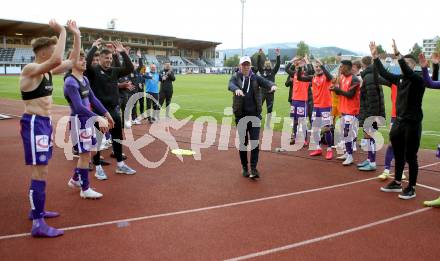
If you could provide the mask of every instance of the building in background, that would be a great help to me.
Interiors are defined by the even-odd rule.
[[[440,40],[440,37],[438,36],[434,37],[436,38],[430,39],[423,39],[423,45],[422,49],[424,54],[427,58],[430,58],[433,52],[435,52],[437,42]]]
[[[177,72],[204,72],[207,68],[215,66],[216,48],[220,43],[216,42],[180,38],[169,36],[147,34],[143,33],[118,31],[110,29],[100,29],[96,28],[80,27],[81,33],[82,47],[85,51],[89,50],[96,39],[102,38],[104,44],[113,41],[120,41],[123,45],[131,47],[130,56],[133,62],[137,62],[136,50],[140,49],[144,56],[144,60],[146,64],[156,64],[160,69],[163,63],[169,62]],[[34,59],[32,49],[30,43],[33,38],[44,36],[51,36],[55,35],[48,25],[44,24],[20,21],[0,19],[0,74],[19,74],[23,66]],[[73,45],[73,36],[68,32],[66,44],[66,50],[69,50]]]

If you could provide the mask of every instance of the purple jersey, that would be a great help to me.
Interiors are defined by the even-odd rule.
[[[77,115],[81,117],[85,116],[89,117],[98,116],[92,111],[92,106],[100,115],[104,115],[107,111],[99,100],[95,96],[93,92],[90,87],[88,79],[84,75],[82,81],[78,80],[72,75],[65,78],[64,89],[64,94],[69,103],[71,110],[71,115],[73,116]]]
[[[25,160],[26,165],[47,165],[49,160],[52,156],[53,139],[52,136],[52,127],[51,118],[37,115],[23,114],[20,124],[21,128],[20,132],[22,137],[23,143],[24,148]]]
[[[71,110],[70,132],[74,148],[80,153],[90,152],[96,146],[96,135],[92,117],[99,116],[91,111],[91,106],[99,113],[102,115],[107,112],[99,100],[96,99],[93,92],[90,87],[88,79],[85,76],[81,81],[77,79],[72,75],[65,78],[64,90],[64,94],[69,103]]]

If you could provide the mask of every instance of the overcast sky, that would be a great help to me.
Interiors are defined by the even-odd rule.
[[[402,52],[407,52],[417,41],[420,45],[423,39],[432,38],[440,34],[440,0],[403,1],[373,0],[364,1],[342,0],[289,1],[285,0],[245,0],[245,19],[244,42],[245,47],[257,46],[265,43],[286,42],[296,42],[303,40],[310,45],[319,47],[326,46],[336,46],[356,51],[369,52],[368,41],[374,40],[383,45],[386,50],[390,51],[391,39],[395,37],[397,45]],[[110,19],[117,18],[116,29],[129,31],[222,42],[218,49],[233,48],[240,48],[241,20],[241,0],[157,0],[105,1],[78,1],[78,6],[73,6],[74,1],[24,0],[16,1],[4,0],[0,10],[0,18],[47,23],[52,17],[63,23],[70,18],[76,19],[80,26],[100,28],[105,28]]]

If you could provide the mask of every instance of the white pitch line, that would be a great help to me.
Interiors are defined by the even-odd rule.
[[[130,222],[153,219],[157,218],[180,215],[185,214],[201,212],[210,210],[236,206],[271,200],[276,199],[299,195],[308,193],[322,191],[342,187],[377,179],[377,177],[369,178],[335,185],[312,189],[290,193],[273,196],[250,200],[236,202],[208,207],[166,213],[147,216],[143,216],[134,218],[125,219],[102,222],[91,224],[61,228],[62,229],[67,231],[70,230],[76,230],[80,229],[97,227],[121,223],[122,222]],[[30,236],[30,233],[23,233],[19,234],[15,234],[0,236],[0,240],[3,240],[15,238]],[[440,162],[435,163],[420,167],[418,168],[420,169],[435,165],[440,163]]]
[[[244,260],[258,257],[279,252],[291,249],[310,244],[341,236],[370,228],[376,226],[394,221],[400,219],[411,216],[430,210],[430,208],[424,208],[396,216],[370,223],[360,226],[330,234],[324,236],[318,237],[295,243],[294,243],[280,247],[275,248],[253,253],[246,255],[229,259],[226,261],[233,261]]]
[[[208,207],[179,211],[147,216],[143,216],[134,218],[125,219],[102,222],[91,224],[61,228],[62,229],[67,231],[70,230],[76,230],[86,228],[98,227],[108,225],[117,224],[123,222],[131,222],[173,216],[185,214],[194,213],[223,208],[237,206],[259,202],[282,198],[304,194],[314,192],[322,191],[351,185],[377,179],[376,176],[372,178],[364,179],[346,183],[312,189],[290,193],[267,197],[244,201],[242,201],[225,204]],[[16,234],[0,236],[0,240],[29,236],[31,233],[24,233],[20,234]]]

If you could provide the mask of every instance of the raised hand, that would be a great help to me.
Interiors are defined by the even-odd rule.
[[[65,28],[62,26],[58,23],[57,23],[55,19],[51,19],[49,22],[49,26],[57,33],[59,33]]]
[[[126,53],[129,54],[131,49],[129,46],[125,46],[127,47],[124,47]]]
[[[279,56],[280,56],[280,50],[281,49],[277,48],[275,50],[276,55]]]
[[[261,55],[262,53],[263,55],[263,51],[262,48],[260,48],[258,53]]]
[[[378,52],[377,47],[374,41],[371,41],[369,45],[369,46],[371,53],[371,54],[373,58],[374,59],[378,57]]]
[[[429,64],[428,63],[428,62],[423,53],[420,53],[419,56],[419,60],[421,67],[426,68],[427,68]]]
[[[113,53],[111,54],[115,54],[115,46],[111,43],[109,43],[105,45],[107,49],[108,49]]]
[[[440,56],[439,54],[435,52],[436,53],[433,53],[431,57],[431,61],[435,64],[439,64],[440,60]]]
[[[118,41],[116,41],[112,43],[115,49],[118,53],[126,52],[126,50],[122,44]]]
[[[99,38],[93,42],[92,46],[97,47],[99,49],[101,47],[102,43],[102,38]]]
[[[271,87],[270,91],[271,93],[276,91],[277,89],[277,85],[276,87],[275,85]]]
[[[79,34],[80,36],[80,31],[75,21],[73,20],[68,20],[67,25],[67,29],[74,34],[78,36]]]
[[[137,57],[139,58],[143,57],[142,56],[140,49],[138,49],[136,53]]]

